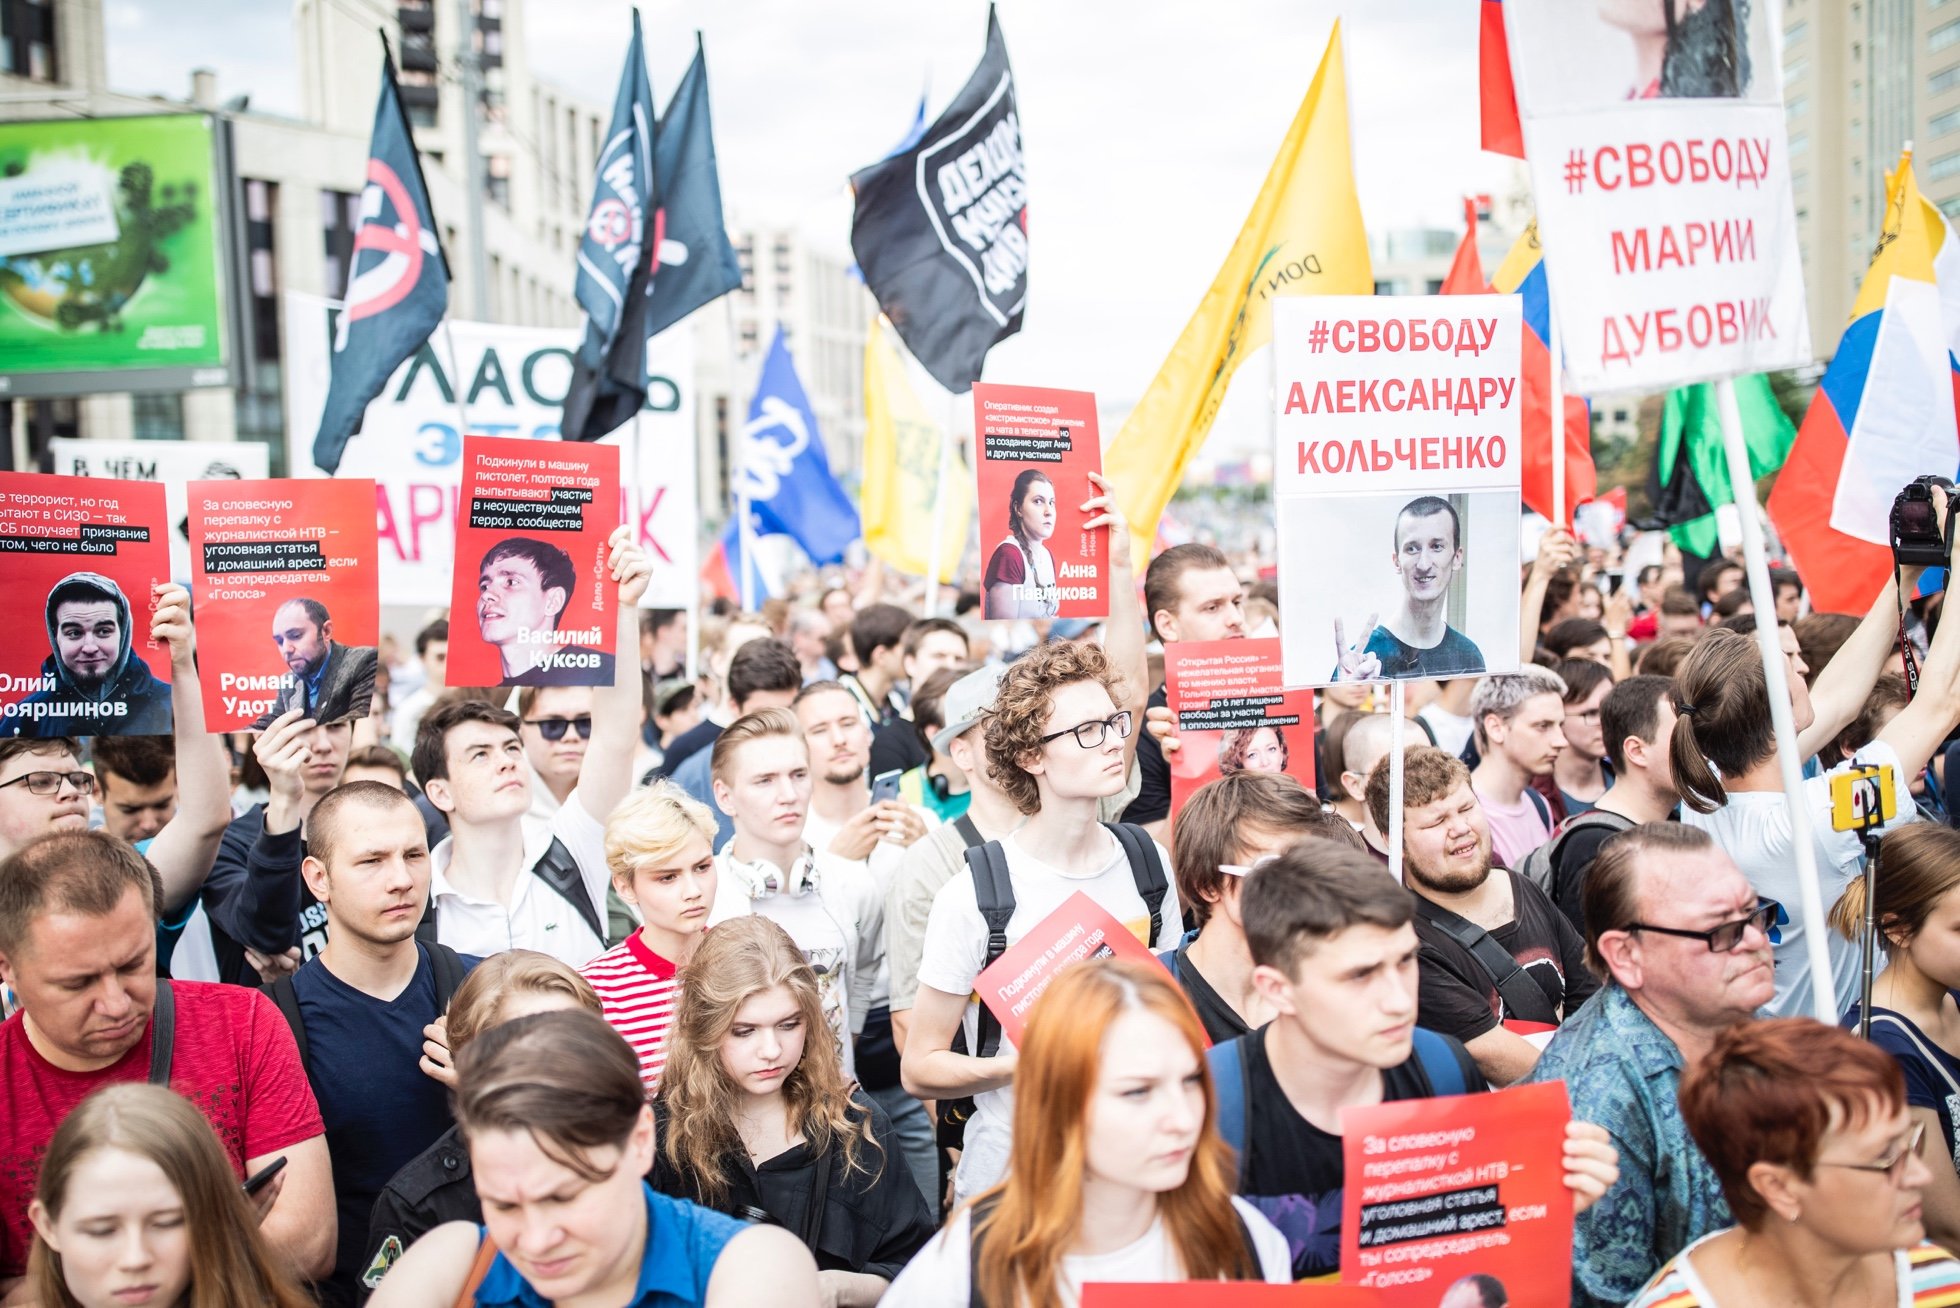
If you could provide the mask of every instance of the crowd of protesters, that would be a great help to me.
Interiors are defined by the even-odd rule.
[[[448,624],[432,619],[406,649],[385,648],[374,715],[335,723],[286,712],[254,736],[204,732],[188,596],[163,587],[152,628],[173,654],[174,737],[0,740],[0,1304],[58,1308],[299,1305],[1072,1305],[1089,1282],[1337,1279],[1346,1108],[1562,1079],[1574,1305],[1960,1303],[1960,1058],[1960,804],[1948,799],[1949,747],[1960,724],[1960,633],[1906,569],[1859,615],[1807,613],[1800,578],[1778,570],[1772,586],[1830,934],[1831,975],[1814,976],[1764,671],[1742,568],[1673,553],[1637,569],[1554,528],[1521,578],[1520,671],[1405,686],[1399,791],[1388,695],[1343,683],[1318,699],[1313,788],[1279,773],[1232,771],[1171,808],[1172,721],[1157,646],[1274,633],[1273,583],[1203,543],[1172,546],[1133,575],[1129,534],[1098,482],[1084,507],[1107,523],[1113,611],[1103,622],[980,622],[977,595],[942,617],[874,564],[845,583],[704,616],[638,608],[650,567],[621,533],[608,562],[620,609],[615,685],[493,691],[445,685]],[[1015,1044],[973,992],[985,967],[1078,893],[1133,931],[1161,963],[1089,962],[1059,973]],[[1867,1016],[1859,1007],[1866,845],[1830,826],[1831,770],[1878,765],[1894,790],[1875,887],[1880,969]],[[1913,645],[1916,692],[1897,677],[1903,639]]]

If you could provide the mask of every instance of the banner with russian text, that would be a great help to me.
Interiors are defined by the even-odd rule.
[[[97,478],[106,481],[158,482],[164,485],[170,530],[171,577],[187,583],[193,574],[189,538],[187,487],[192,480],[263,479],[269,476],[269,446],[257,441],[106,440],[54,438],[48,442],[53,472],[60,475]]]
[[[1808,364],[1811,355],[1776,38],[1783,8],[1779,3],[1687,5],[1673,22],[1665,5],[1577,4],[1569,0],[1504,0],[1508,45],[1565,366],[1574,389],[1586,393],[1659,390],[1686,383]]]
[[[23,473],[0,473],[0,607],[15,616],[0,639],[0,738],[169,734],[173,721],[168,647],[149,638],[158,587],[170,581],[165,499],[162,485]]]
[[[1077,891],[981,973],[975,983],[975,993],[994,1014],[1008,1043],[1018,1046],[1035,1003],[1055,977],[1064,969],[1092,959],[1117,958],[1156,963],[1149,947],[1086,894]]]
[[[1315,784],[1313,695],[1309,690],[1284,691],[1281,642],[1278,637],[1166,643],[1164,668],[1168,703],[1177,721],[1178,749],[1165,755],[1171,772],[1171,812],[1173,821],[1194,792],[1224,775],[1244,771],[1286,773],[1311,792]]]
[[[1380,1308],[1384,1301],[1376,1291],[1336,1285],[1296,1285],[1243,1282],[1114,1283],[1093,1282],[1083,1286],[1079,1308]]]
[[[617,641],[617,591],[608,568],[609,538],[619,521],[619,451],[593,443],[541,442],[470,436],[464,439],[462,497],[457,525],[447,682],[464,686],[611,686],[614,682]]]
[[[1377,1291],[1383,1308],[1434,1308],[1463,1280],[1495,1281],[1496,1301],[1514,1308],[1565,1308],[1570,1299],[1574,1198],[1563,1182],[1564,1133],[1572,1114],[1564,1082],[1550,1082],[1473,1095],[1398,1101],[1342,1111],[1345,1187],[1341,1201],[1341,1282]]]
[[[1082,504],[1100,494],[1087,475],[1101,472],[1101,451],[1095,397],[1087,392],[975,383],[974,396],[980,541],[987,558],[983,576],[983,617],[989,619],[1106,618],[1110,607],[1106,530],[1082,531]]]
[[[1294,297],[1274,301],[1275,461],[1283,676],[1285,686],[1475,676],[1517,667],[1520,543],[1522,318],[1518,296]]]
[[[365,479],[198,481],[187,486],[201,685],[208,727],[214,731],[265,730],[281,715],[296,710],[321,725],[369,715],[375,690],[379,628],[378,574],[373,482]]]
[[[365,412],[361,437],[347,443],[338,474],[375,480],[382,594],[385,604],[434,607],[448,605],[462,467],[461,413],[467,413],[469,434],[558,441],[561,411],[580,334],[577,328],[535,328],[452,321],[397,370]],[[623,452],[622,519],[632,525],[654,568],[644,606],[687,608],[698,596],[696,450],[694,348],[684,323],[651,339],[648,349],[648,402],[636,419],[597,443]],[[289,292],[284,299],[285,386],[288,427],[288,465],[300,477],[320,476],[312,464],[312,439],[327,390],[332,325],[337,303]],[[447,346],[453,336],[454,366]]]

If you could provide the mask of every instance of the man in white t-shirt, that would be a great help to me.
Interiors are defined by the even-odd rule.
[[[816,974],[824,1011],[838,1040],[844,1073],[855,1080],[854,1038],[863,1030],[880,976],[883,901],[863,863],[813,851],[805,835],[813,785],[809,749],[795,711],[771,707],[747,714],[733,722],[712,745],[711,768],[715,802],[732,821],[735,832],[716,855],[717,881],[711,924],[753,912],[773,919],[787,931]]]
[[[1000,840],[1016,904],[1005,934],[1009,948],[1079,891],[1087,895],[1155,950],[1173,947],[1182,933],[1175,886],[1167,884],[1152,932],[1152,914],[1121,841],[1097,821],[1099,801],[1126,786],[1125,739],[1135,726],[1131,712],[1116,708],[1123,688],[1107,657],[1095,646],[1051,642],[1038,647],[1011,666],[985,719],[986,767],[1027,821]],[[963,870],[941,889],[928,920],[902,1066],[906,1090],[923,1099],[975,1097],[954,1189],[963,1201],[1000,1179],[1007,1167],[1015,1052],[1005,1039],[992,1057],[953,1053],[953,1036],[964,1028],[968,1049],[981,1049],[978,1005],[968,1001],[988,953],[988,933],[970,870]],[[1169,883],[1169,859],[1155,844],[1156,878]]]
[[[441,702],[422,719],[412,765],[428,799],[448,818],[451,833],[431,850],[431,899],[440,941],[460,953],[485,957],[514,948],[538,950],[578,968],[605,949],[606,893],[610,876],[604,855],[604,823],[630,788],[641,693],[634,668],[638,643],[637,603],[650,575],[650,563],[623,526],[612,538],[609,573],[618,590],[617,684],[593,689],[593,725],[578,783],[548,823],[528,821],[534,783],[515,715],[489,704],[464,700]]]

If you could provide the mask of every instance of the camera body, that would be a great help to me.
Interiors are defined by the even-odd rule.
[[[1952,533],[1956,512],[1960,510],[1960,498],[1956,498],[1953,482],[1943,477],[1927,475],[1918,478],[1904,488],[1895,499],[1890,514],[1890,537],[1896,567],[1949,567]],[[1936,486],[1946,492],[1948,501],[1944,525],[1940,520],[1939,506],[1932,492]]]

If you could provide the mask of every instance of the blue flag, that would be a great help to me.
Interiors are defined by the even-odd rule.
[[[656,220],[657,248],[646,328],[648,336],[657,335],[707,303],[741,286],[741,271],[736,251],[726,235],[712,127],[704,48],[697,33],[697,52],[659,123],[655,162],[662,208]]]
[[[314,445],[314,463],[329,474],[337,470],[348,440],[359,430],[366,406],[382,391],[394,370],[426,342],[446,312],[450,277],[410,129],[402,109],[392,61],[384,43],[383,75],[353,250],[344,311],[339,315],[331,356],[331,381]]]
[[[637,9],[611,122],[597,161],[593,195],[577,257],[575,297],[588,316],[585,335],[576,357],[560,423],[563,440],[597,440],[629,421],[647,400],[646,341],[660,196],[654,163],[656,123],[651,89],[646,70]]]
[[[823,441],[779,324],[764,363],[742,435],[739,476],[753,514],[756,534],[788,534],[816,564],[841,562],[848,546],[862,534],[857,511],[832,474]]]

